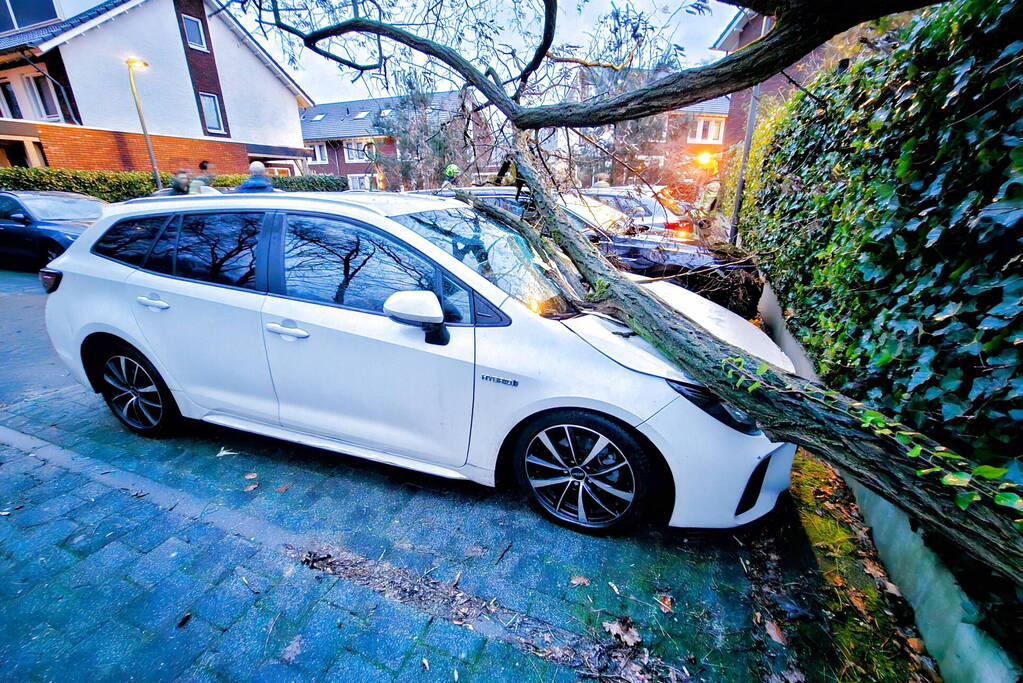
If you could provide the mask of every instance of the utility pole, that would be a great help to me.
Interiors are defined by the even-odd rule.
[[[148,67],[148,63],[142,60],[135,58],[131,58],[125,61],[128,68],[128,72],[130,87],[134,100],[142,130],[152,170],[153,180],[158,191],[163,189],[152,144],[145,121],[141,104],[134,77],[134,70],[137,68],[141,70]]]

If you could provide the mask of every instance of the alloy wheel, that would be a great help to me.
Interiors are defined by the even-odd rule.
[[[632,505],[636,492],[636,479],[632,466],[624,452],[606,436],[592,429],[578,425],[562,424],[543,429],[531,441],[526,451],[525,464],[526,477],[539,503],[551,514],[575,525],[598,528],[609,526],[626,514]]]
[[[105,365],[103,378],[108,387],[108,401],[117,414],[124,422],[137,429],[146,430],[158,427],[164,411],[162,399],[156,383],[145,367],[129,356],[117,355],[108,359]]]

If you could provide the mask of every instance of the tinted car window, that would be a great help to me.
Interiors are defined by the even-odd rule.
[[[24,213],[23,208],[14,200],[8,197],[0,197],[0,219],[10,219],[10,216],[16,213]]]
[[[436,269],[432,264],[398,243],[373,231],[331,219],[307,216],[289,216],[286,222],[284,263],[286,294],[293,297],[336,304],[374,312],[382,312],[384,302],[392,293],[409,290],[435,290]]]
[[[264,214],[260,213],[187,214],[166,229],[146,262],[146,269],[199,281],[251,289],[255,287],[256,264],[256,250]]]
[[[150,216],[152,217],[133,218],[117,222],[107,230],[94,246],[92,252],[126,264],[135,266],[141,264],[154,240],[167,220],[167,216]]]

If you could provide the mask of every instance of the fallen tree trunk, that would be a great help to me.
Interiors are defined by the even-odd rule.
[[[525,133],[518,134],[517,168],[521,178],[529,185],[543,227],[577,267],[594,291],[604,291],[600,307],[622,321],[698,382],[704,384],[720,398],[748,412],[772,440],[793,443],[803,447],[912,515],[925,530],[944,536],[984,564],[1023,586],[1023,534],[1013,521],[1013,508],[1006,505],[1006,491],[979,476],[967,476],[976,466],[923,435],[849,398],[756,358],[718,338],[653,295],[612,266],[566,218],[535,170],[538,165]],[[1001,495],[1002,505],[994,505],[994,497]]]

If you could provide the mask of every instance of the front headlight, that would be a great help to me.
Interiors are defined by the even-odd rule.
[[[742,433],[751,435],[758,434],[760,430],[751,416],[743,410],[719,399],[715,396],[704,386],[687,382],[666,380],[669,386],[699,408],[722,423]]]

